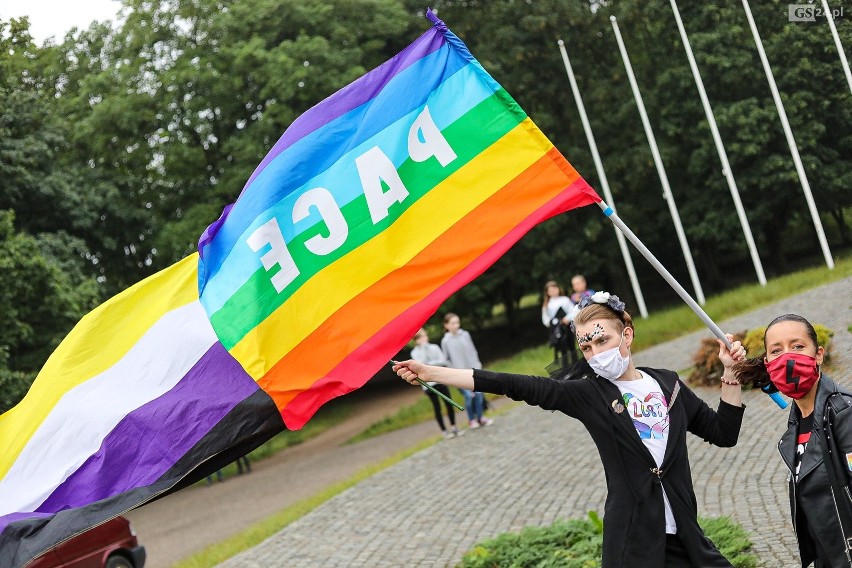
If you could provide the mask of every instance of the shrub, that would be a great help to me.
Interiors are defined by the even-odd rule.
[[[699,517],[699,522],[707,537],[716,545],[719,550],[731,563],[735,568],[754,568],[757,564],[757,558],[749,552],[752,545],[744,528],[727,517],[703,518]]]
[[[693,356],[694,367],[687,379],[689,384],[703,386],[718,386],[723,367],[718,356],[718,344],[716,339],[702,339],[699,348]],[[749,358],[763,357],[765,353],[763,339],[766,327],[764,326],[734,334],[734,339],[742,342]],[[825,348],[824,362],[828,363],[830,359],[831,341],[835,331],[821,324],[814,324],[818,344]]]
[[[483,541],[465,554],[458,568],[517,568],[531,566],[546,568],[595,568],[600,566],[603,523],[595,512],[589,512],[589,519],[558,520],[554,524],[544,527],[525,527],[518,533],[504,533],[495,538]]]
[[[541,527],[526,527],[518,533],[506,533],[479,543],[466,553],[456,568],[521,568],[526,567],[547,568],[595,568],[600,566],[602,547],[603,522],[595,512],[591,511],[588,519],[560,520],[549,526]],[[757,558],[749,553],[751,544],[744,529],[726,517],[708,519],[700,518],[699,523],[707,536],[736,568],[755,568]]]
[[[747,356],[751,358],[762,357],[765,352],[763,339],[766,327],[765,326],[749,330],[742,342],[746,350]]]
[[[687,379],[689,384],[701,386],[718,386],[720,383],[719,379],[723,371],[723,366],[718,356],[719,348],[719,344],[715,338],[706,338],[701,340],[699,348],[693,356],[694,367]],[[738,333],[733,334],[734,340],[743,341],[747,332],[743,331]]]

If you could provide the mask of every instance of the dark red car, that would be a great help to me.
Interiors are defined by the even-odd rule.
[[[135,532],[127,519],[123,517],[119,517],[91,529],[67,541],[56,548],[35,559],[27,568],[143,568],[146,556],[144,547],[139,545]]]

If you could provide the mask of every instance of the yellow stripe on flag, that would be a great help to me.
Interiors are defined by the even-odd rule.
[[[245,336],[230,352],[257,381],[283,357],[344,305],[392,271],[404,265],[440,235],[543,156],[552,147],[545,138],[531,137],[531,130],[539,131],[528,117],[495,143],[416,202],[389,228],[316,274],[294,293],[291,298]]]
[[[0,448],[0,480],[4,477],[22,449],[57,403],[67,392],[114,366],[148,330],[165,314],[198,299],[197,278],[198,255],[196,253],[153,275],[110,299],[83,317],[52,354],[40,372],[26,396],[19,404],[0,416],[0,441],[8,444]]]

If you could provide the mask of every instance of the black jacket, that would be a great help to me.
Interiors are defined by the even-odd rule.
[[[813,430],[803,455],[797,482],[793,478],[799,421],[801,416],[796,405],[792,405],[788,422],[788,427],[778,444],[779,451],[790,472],[788,479],[792,521],[797,536],[802,568],[817,560],[817,567],[847,567],[851,565],[846,557],[840,523],[830,487],[830,482],[824,461],[824,449],[822,441],[823,416],[827,397],[834,392],[848,393],[823,374],[818,384],[813,416]],[[837,414],[834,424],[835,438],[839,445],[842,454],[852,453],[852,412],[847,408]],[[847,482],[852,481],[848,466],[843,468],[847,473]]]
[[[678,535],[689,554],[694,566],[709,567],[731,566],[705,537],[697,522],[697,509],[686,445],[686,431],[691,432],[718,446],[731,447],[737,443],[744,408],[721,402],[715,412],[678,379],[673,371],[642,368],[658,382],[669,404],[669,434],[664,460],[659,470],[652,456],[640,438],[627,411],[617,412],[621,396],[619,389],[609,381],[593,375],[586,379],[564,380],[474,370],[475,390],[500,394],[551,410],[558,410],[581,421],[589,432],[599,451],[606,476],[608,493],[604,513],[604,540],[602,562],[603,568],[624,567],[655,567],[664,565],[666,540],[663,486],[669,500],[678,529]],[[671,404],[673,389],[680,384],[678,398]]]

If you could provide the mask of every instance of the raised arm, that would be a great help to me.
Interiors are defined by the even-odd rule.
[[[732,368],[735,363],[745,360],[746,352],[740,341],[734,341],[732,334],[725,334],[731,344],[730,351],[721,340],[716,339],[720,346],[719,357],[723,365],[723,372],[720,378],[721,386],[721,398],[724,402],[737,407],[742,406],[742,399],[741,386],[737,377]]]
[[[712,409],[682,382],[681,397],[686,410],[688,423],[687,430],[712,444],[721,447],[732,447],[736,445],[741,427],[744,409],[742,405],[733,405],[721,399],[716,410]]]
[[[720,346],[719,356],[723,366],[723,372],[721,378],[721,400],[715,411],[684,385],[682,391],[683,402],[687,409],[688,423],[688,430],[708,442],[721,447],[731,447],[736,445],[740,431],[744,409],[741,394],[741,387],[732,370],[733,364],[745,358],[745,350],[739,341],[734,341],[732,335],[726,334],[733,347],[729,351],[722,341],[717,340]]]
[[[558,410],[570,416],[576,416],[587,407],[588,393],[585,380],[565,381],[536,376],[499,373],[482,370],[444,368],[427,365],[414,361],[405,361],[394,364],[393,369],[398,375],[411,384],[417,384],[417,378],[466,389],[508,396],[509,398],[548,410]]]

